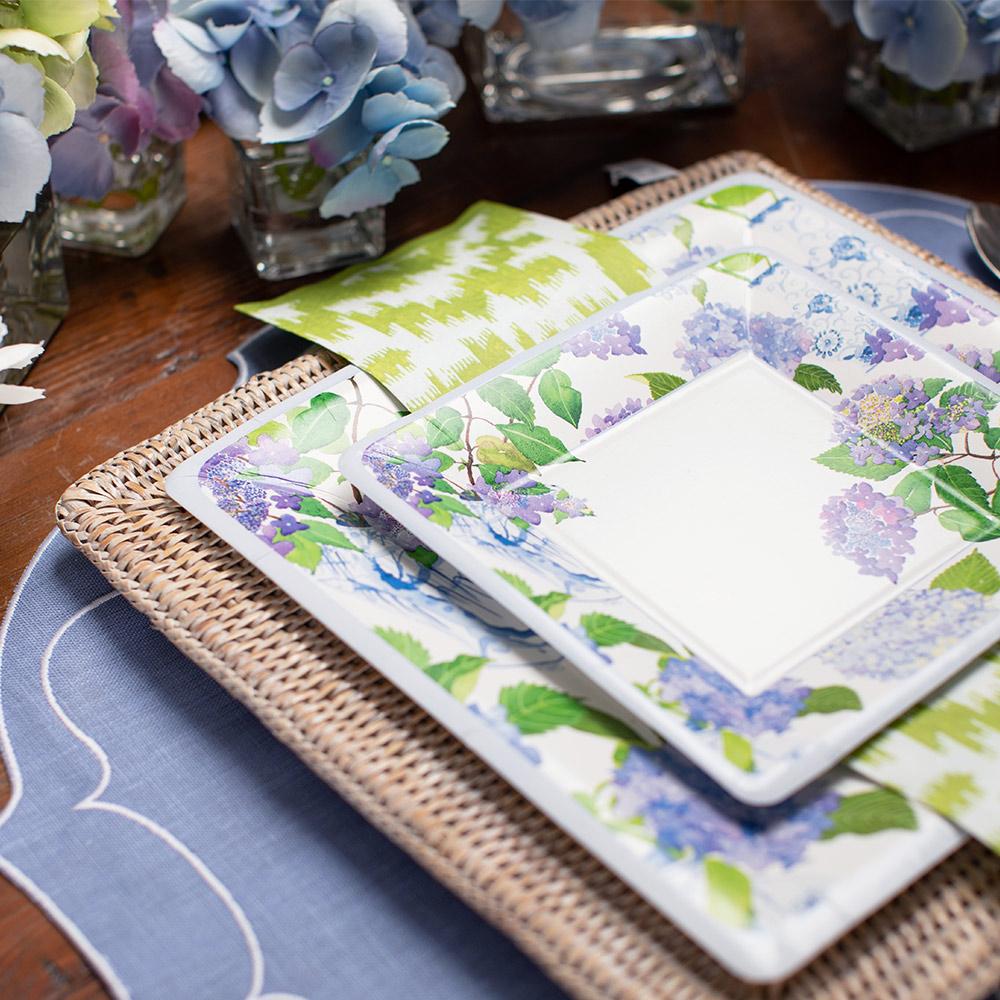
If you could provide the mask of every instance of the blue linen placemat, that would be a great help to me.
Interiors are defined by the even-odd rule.
[[[546,1000],[563,995],[518,950],[384,838],[268,733],[260,723],[149,626],[65,540],[53,533],[39,551],[11,605],[0,641],[0,746],[15,792],[0,816],[0,871],[23,887],[75,941],[116,995],[143,998],[373,998]],[[943,196],[878,186],[831,182],[820,186],[977,277],[987,277],[972,254],[962,223],[965,202]],[[297,337],[272,330],[255,339],[242,356],[245,373],[278,365],[301,349]]]

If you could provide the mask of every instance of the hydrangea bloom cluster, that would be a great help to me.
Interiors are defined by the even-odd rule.
[[[694,316],[684,321],[685,340],[674,352],[688,370],[697,375],[707,371],[719,362],[749,348],[759,359],[791,377],[813,344],[813,334],[794,317],[779,317],[770,313],[753,315],[748,318],[742,310],[720,303],[711,303],[697,311]]]
[[[864,620],[817,654],[824,665],[848,675],[867,677],[884,682],[908,677],[995,616],[995,610],[983,595],[971,590],[934,589],[908,591],[892,601],[877,613]]]
[[[420,541],[413,536],[403,525],[368,498],[364,497],[353,509],[354,513],[363,519],[365,525],[375,533],[382,541],[394,543],[404,550],[410,552],[421,545]]]
[[[251,467],[245,446],[241,444],[235,444],[221,450],[210,458],[199,470],[199,479],[210,492],[218,506],[251,532],[258,532],[269,511],[268,493],[260,484],[243,477]]]
[[[59,194],[99,201],[111,190],[114,180],[112,146],[128,157],[144,150],[153,136],[169,142],[179,142],[192,136],[198,128],[202,99],[172,72],[153,40],[153,23],[166,10],[166,0],[117,0],[119,16],[114,32],[93,32],[89,45],[100,76],[95,101],[77,114],[72,127],[52,143],[53,186]]]
[[[904,320],[908,325],[924,332],[933,328],[968,323],[972,318],[985,325],[995,319],[990,311],[961,296],[949,292],[944,286],[937,282],[931,282],[924,291],[918,288],[910,289],[914,304],[905,315]]]
[[[1000,382],[1000,370],[997,366],[997,355],[987,349],[969,345],[962,347],[950,344],[945,346],[946,350],[965,364],[994,382]]]
[[[786,677],[758,695],[748,696],[718,673],[695,659],[669,658],[659,676],[658,693],[661,700],[679,703],[688,715],[690,725],[710,725],[719,729],[725,728],[746,736],[784,732],[804,707],[811,690]]]
[[[657,838],[658,847],[672,855],[692,855],[697,859],[717,854],[730,863],[759,871],[776,864],[789,869],[802,861],[811,843],[817,841],[833,824],[832,816],[841,802],[836,792],[814,791],[803,792],[778,805],[764,808],[749,806],[731,798],[697,768],[666,749],[653,750],[633,746],[614,774],[615,813],[625,820],[641,816]]]
[[[896,583],[907,557],[914,551],[911,541],[916,535],[913,514],[898,497],[883,495],[866,482],[855,484],[829,500],[822,509],[821,518],[826,542],[836,555],[850,559],[858,565],[862,575],[883,576]]]
[[[647,353],[641,345],[641,331],[639,325],[631,324],[620,314],[615,314],[584,330],[564,343],[561,350],[580,358],[592,355],[606,361],[610,356],[643,355]]]
[[[524,478],[523,473],[516,471],[509,473],[497,473],[494,486],[487,483],[481,475],[476,478],[473,491],[478,499],[483,502],[489,511],[498,513],[508,518],[518,517],[533,525],[540,525],[542,513],[553,513],[555,502],[554,495],[550,492],[529,492],[539,486],[536,481]]]
[[[204,95],[210,114],[230,137],[241,140],[283,144],[310,140],[314,160],[326,168],[348,163],[367,150],[367,158],[330,189],[319,211],[325,216],[346,215],[391,201],[402,187],[420,179],[413,161],[436,155],[449,136],[438,120],[458,100],[465,80],[448,51],[428,43],[409,6],[389,0],[301,0],[169,0],[168,14],[154,26],[155,37],[172,70],[196,92]]]
[[[584,429],[587,438],[593,438],[643,409],[647,404],[636,398],[627,398],[624,402],[607,409],[603,416],[594,415],[591,426]]]
[[[365,460],[380,482],[396,495],[418,510],[421,502],[432,502],[435,498],[429,489],[440,476],[440,459],[432,455],[432,450],[426,442],[409,437],[403,438],[396,436],[366,451]],[[421,513],[429,517],[432,512],[422,508]]]
[[[904,359],[908,357],[917,360],[923,358],[925,353],[922,349],[904,338],[895,336],[887,328],[880,327],[872,333],[865,334],[866,346],[861,356],[864,361],[872,365],[878,364],[884,361],[890,362]]]
[[[846,418],[834,426],[839,441],[848,444],[856,465],[889,464],[901,459],[921,465],[942,454],[942,447],[933,440],[966,430],[976,430],[986,412],[985,403],[973,397],[957,394],[949,397],[947,404],[943,406],[932,403],[922,385],[909,377],[886,376],[874,382],[861,385],[837,406],[837,412]]]

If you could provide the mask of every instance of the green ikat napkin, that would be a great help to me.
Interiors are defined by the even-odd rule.
[[[855,755],[850,764],[863,775],[924,802],[996,852],[1000,854],[1000,647],[994,647],[928,702],[918,706]]]
[[[329,348],[374,377],[412,411],[514,355],[540,342],[625,297],[650,287],[657,275],[622,240],[541,215],[490,202],[478,202],[451,224],[407,243],[376,261],[363,264],[271,300],[241,304],[236,309]]]

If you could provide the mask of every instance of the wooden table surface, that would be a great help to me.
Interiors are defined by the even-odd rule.
[[[183,417],[231,387],[235,372],[224,356],[258,325],[232,311],[235,303],[279,293],[290,286],[261,282],[250,268],[228,220],[226,138],[207,124],[187,147],[188,202],[152,252],[134,262],[68,252],[66,257],[72,309],[29,381],[48,390],[46,401],[6,410],[0,424],[0,613],[36,547],[53,526],[53,507],[62,490],[93,466]],[[753,149],[808,178],[852,179],[909,185],[976,199],[1000,200],[1000,129],[921,154],[905,154],[845,106],[842,97],[846,39],[833,32],[811,0],[751,0],[745,5],[749,75],[746,97],[736,108],[685,115],[495,127],[484,122],[471,92],[445,120],[454,137],[440,156],[421,164],[423,182],[402,192],[388,212],[390,246],[450,221],[473,200],[486,197],[565,218],[612,196],[602,165],[634,157],[650,157],[680,167],[730,149]],[[7,998],[93,998],[107,995],[73,947],[24,895],[0,878],[0,996]],[[10,793],[0,766],[0,806]]]

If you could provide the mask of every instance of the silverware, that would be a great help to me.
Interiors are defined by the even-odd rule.
[[[979,256],[994,275],[1000,280],[1000,205],[980,202],[972,204],[966,215],[966,228]]]

